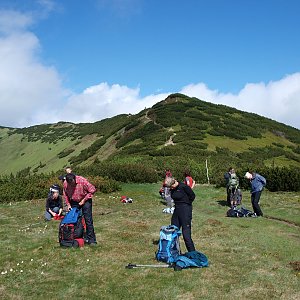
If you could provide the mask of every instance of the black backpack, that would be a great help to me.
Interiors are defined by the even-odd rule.
[[[62,247],[78,247],[82,246],[85,228],[85,224],[84,219],[82,216],[78,217],[78,218],[76,223],[66,224],[65,224],[61,222],[59,226],[59,242]]]
[[[249,210],[243,207],[239,208],[235,207],[230,209],[227,211],[227,217],[256,217],[256,214]]]

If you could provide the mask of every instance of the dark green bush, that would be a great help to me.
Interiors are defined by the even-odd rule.
[[[52,174],[44,175],[46,174],[31,175],[21,176],[20,174],[17,176],[12,176],[14,175],[0,177],[0,203],[22,201],[36,199],[46,198],[48,194],[50,186],[53,184],[59,184],[62,190],[62,185],[58,179],[58,175]],[[111,179],[89,176],[89,179],[91,183],[95,184],[99,191],[105,193],[109,193],[120,189],[120,184],[114,180]]]
[[[62,158],[67,156],[75,151],[75,149],[67,149],[69,150],[64,150],[59,153],[58,153],[57,157],[58,155],[58,158]]]

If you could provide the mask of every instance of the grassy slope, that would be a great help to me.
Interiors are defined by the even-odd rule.
[[[158,239],[160,226],[169,224],[170,216],[162,213],[163,206],[158,195],[159,185],[133,185],[125,184],[122,192],[111,195],[96,194],[94,201],[94,220],[98,243],[98,247],[78,249],[60,249],[57,243],[57,220],[45,224],[41,219],[44,206],[44,200],[5,205],[1,205],[0,222],[1,241],[0,254],[1,273],[6,270],[9,274],[1,275],[0,291],[2,299],[192,299],[299,299],[299,274],[291,269],[289,262],[299,260],[299,227],[289,225],[283,222],[262,218],[257,219],[249,218],[234,219],[224,217],[227,209],[224,205],[224,190],[201,186],[196,187],[196,199],[194,205],[193,238],[197,248],[208,256],[210,263],[210,268],[185,270],[176,273],[171,269],[138,269],[128,270],[124,268],[128,263],[155,264],[154,256],[157,246],[152,243]],[[300,193],[269,193],[265,191],[262,196],[261,203],[265,215],[280,217],[300,224],[298,216],[300,205]],[[134,198],[134,204],[120,204],[119,197],[124,194]],[[249,195],[244,192],[244,205],[249,208]],[[183,241],[180,246],[185,250]]]
[[[290,141],[283,137],[277,136],[270,132],[266,132],[268,133],[263,134],[263,138],[257,139],[259,138],[254,138],[250,137],[246,140],[242,141],[233,139],[228,137],[213,136],[209,136],[202,141],[209,144],[208,149],[214,151],[218,147],[228,148],[234,152],[242,152],[248,150],[249,147],[264,147],[272,144],[273,143],[279,143],[285,146],[289,146],[294,145]]]
[[[56,143],[50,143],[38,141],[33,142],[21,141],[23,136],[20,134],[15,134],[8,136],[3,133],[3,129],[0,130],[3,136],[0,146],[1,159],[0,164],[0,169],[2,174],[7,174],[14,173],[29,166],[33,169],[38,166],[41,163],[46,165],[38,171],[49,172],[63,168],[63,166],[67,165],[69,156],[60,159],[56,156],[62,151],[74,147],[75,151],[70,154],[71,157],[79,154],[81,150],[91,145],[96,138],[88,136],[82,139],[81,143],[75,146],[76,140],[72,142],[71,138],[67,138]]]
[[[79,155],[80,151],[89,147],[93,142],[99,138],[98,134],[105,136],[106,142],[95,154],[93,150],[91,156],[82,158],[82,166],[93,163],[95,159],[103,160],[114,154],[124,156],[144,155],[148,150],[151,155],[157,150],[163,149],[171,128],[178,135],[173,137],[176,145],[180,147],[187,144],[190,149],[197,149],[200,142],[193,139],[205,137],[201,142],[208,143],[208,151],[215,151],[216,147],[227,148],[236,153],[246,151],[251,147],[260,147],[271,146],[275,148],[281,145],[282,150],[291,155],[288,159],[283,155],[265,161],[266,165],[287,166],[300,166],[300,154],[293,152],[291,148],[300,146],[299,142],[299,131],[280,123],[220,105],[216,105],[182,95],[171,97],[155,105],[150,109],[146,109],[135,116],[120,115],[93,123],[79,124],[63,123],[39,125],[21,129],[14,129],[0,128],[0,170],[2,174],[15,173],[27,167],[36,168],[41,164],[46,166],[38,169],[38,172],[47,172],[60,170],[66,165],[71,164],[67,161],[72,157]],[[249,137],[244,140],[232,138],[231,133],[240,131],[243,137]],[[60,159],[56,156],[63,151],[67,152],[71,149],[77,149],[67,156]],[[262,134],[263,138],[254,138],[253,130]],[[70,140],[75,137],[84,137],[77,146],[75,140]],[[27,142],[28,137],[32,139],[41,139],[34,142]],[[117,141],[122,144],[122,148],[116,149]],[[49,143],[58,137],[63,138],[53,143]],[[131,149],[127,154],[126,150],[131,145]],[[214,135],[210,135],[211,130],[215,131]],[[159,128],[157,124],[162,124],[163,128]],[[245,125],[238,129],[238,125]],[[9,131],[14,134],[8,136]],[[258,127],[254,127],[258,124],[262,125]]]

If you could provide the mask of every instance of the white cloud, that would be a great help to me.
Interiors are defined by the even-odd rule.
[[[249,83],[237,94],[233,94],[229,93],[225,94],[215,90],[210,90],[204,83],[192,84],[184,87],[181,91],[181,93],[207,101],[218,104],[222,104],[236,108],[241,110],[255,113],[270,118],[297,128],[300,128],[300,120],[299,116],[300,112],[300,73],[293,73],[295,74],[288,75],[277,81],[272,81],[266,84],[264,83]]]
[[[32,16],[12,11],[0,11],[0,55],[1,59],[0,70],[0,126],[22,127],[37,124],[61,121],[84,122],[92,122],[124,113],[135,113],[164,99],[171,93],[175,92],[157,94],[141,97],[139,87],[131,88],[117,84],[100,83],[97,85],[86,88],[82,93],[74,94],[64,88],[61,76],[54,67],[43,64],[39,58],[39,54],[42,49],[38,37],[27,28],[35,21]],[[210,89],[203,83],[191,84],[182,88],[181,93],[214,103],[224,104],[239,109],[256,113],[296,127],[300,129],[300,73],[294,73],[274,82],[264,83],[248,83],[238,94],[224,93]],[[41,1],[49,4],[51,1]]]
[[[58,72],[52,67],[45,66],[39,61],[38,56],[40,49],[40,44],[37,37],[26,29],[31,23],[31,19],[27,16],[15,12],[7,11],[0,12],[0,23],[4,29],[0,38],[0,55],[1,59],[0,70],[0,102],[1,106],[0,115],[0,124],[4,126],[20,127],[40,123],[50,122],[56,120],[55,113],[59,111],[59,105],[67,93],[62,87],[62,83]],[[15,22],[11,23],[11,17],[14,17]]]
[[[11,34],[17,31],[22,31],[27,28],[27,27],[33,23],[33,21],[30,15],[21,14],[15,11],[10,11],[2,10],[4,11],[0,11],[0,33],[5,34]]]
[[[83,93],[70,97],[66,105],[63,109],[62,115],[70,121],[77,122],[91,122],[125,113],[137,113],[146,107],[150,107],[168,96],[168,94],[152,95],[142,98],[140,97],[139,92],[140,92],[139,88],[133,89],[117,84],[109,85],[106,83],[100,83],[100,84],[90,87],[83,91]]]

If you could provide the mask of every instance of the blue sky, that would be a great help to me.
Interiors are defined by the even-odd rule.
[[[284,123],[300,128],[300,43],[299,35],[300,21],[300,1],[292,0],[205,0],[88,0],[84,1],[74,0],[63,1],[53,0],[0,0],[0,54],[6,62],[0,66],[0,100],[6,108],[0,114],[0,125],[19,127],[60,121],[91,122],[122,113],[134,113],[163,99],[170,93],[181,92],[214,103],[220,103],[263,115]]]

